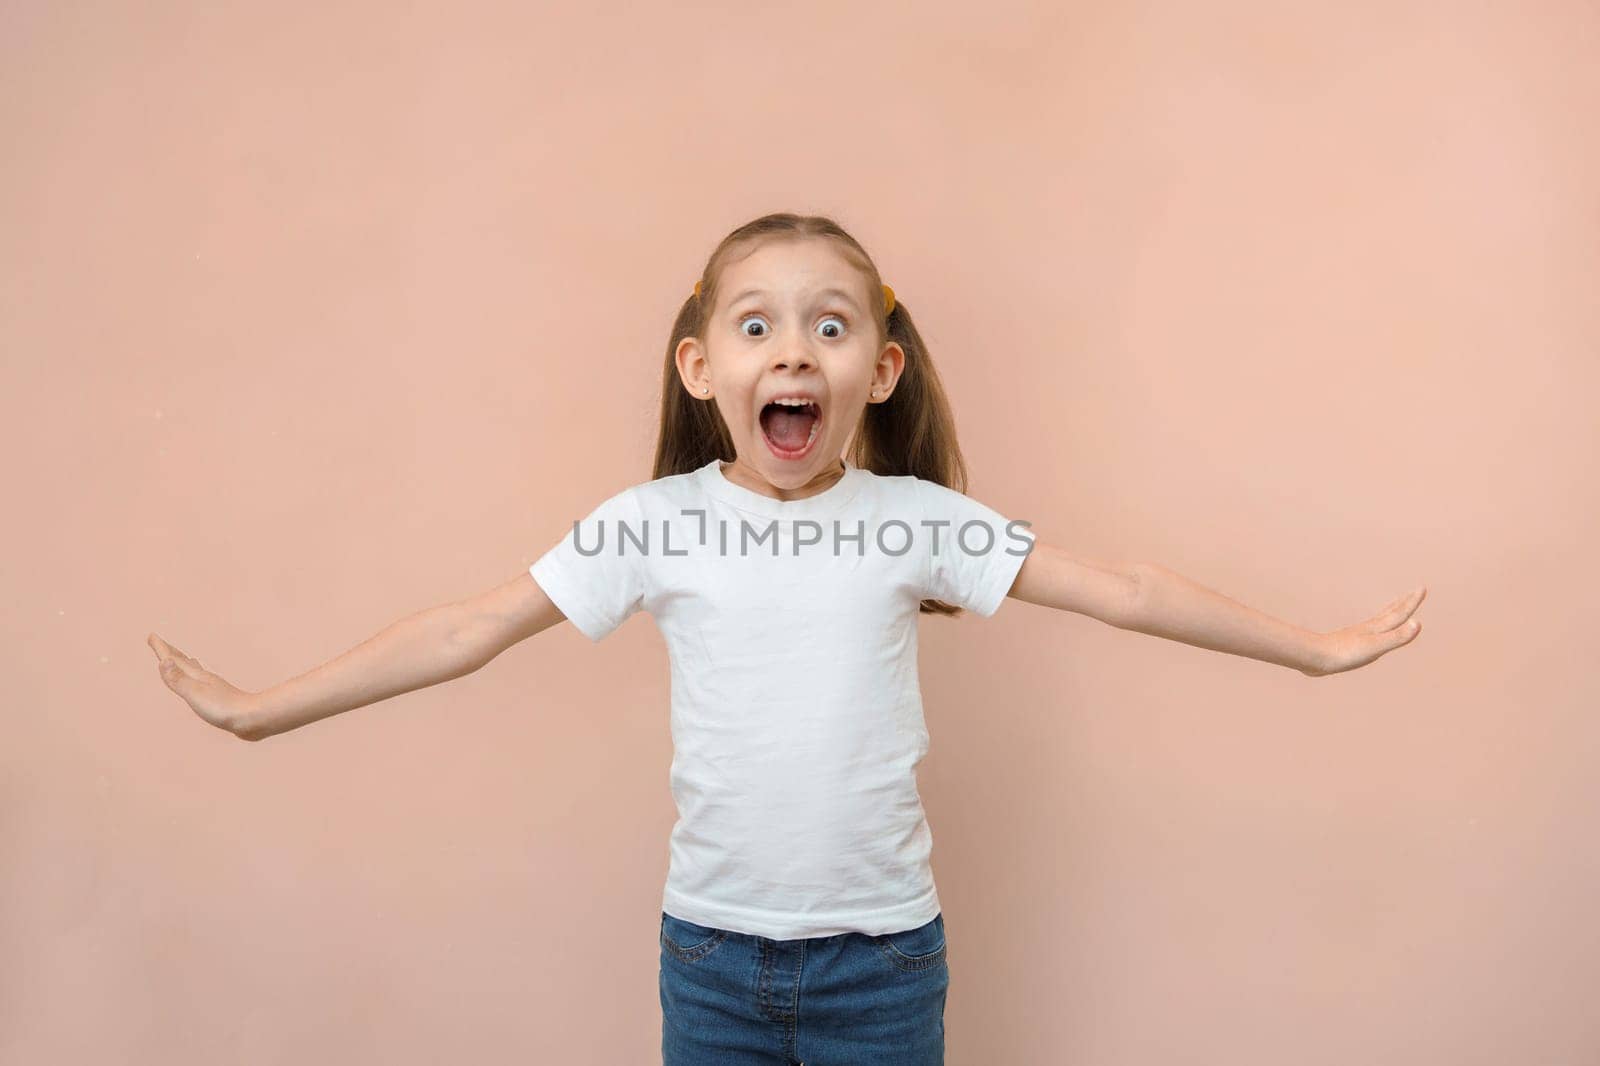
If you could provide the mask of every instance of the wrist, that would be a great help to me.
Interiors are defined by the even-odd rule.
[[[244,693],[239,708],[230,721],[229,731],[240,738],[247,740],[259,740],[270,734],[267,730],[266,704],[264,699],[265,693],[252,692]]]
[[[1328,634],[1309,632],[1304,642],[1298,669],[1308,676],[1322,676],[1331,672],[1331,658]]]

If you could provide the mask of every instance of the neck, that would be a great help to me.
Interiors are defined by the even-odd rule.
[[[724,467],[719,459],[719,469],[731,481],[760,494],[782,501],[802,499],[821,493],[838,483],[848,471],[842,456],[826,471],[819,474],[804,485],[793,489],[783,489],[773,485],[757,471],[737,459]]]

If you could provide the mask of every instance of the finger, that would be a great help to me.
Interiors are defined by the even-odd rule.
[[[160,675],[165,683],[174,691],[182,694],[182,687],[187,685],[193,679],[180,659],[171,657],[162,658],[158,668]]]
[[[1390,650],[1404,645],[1412,641],[1420,633],[1421,625],[1420,620],[1412,619],[1404,624],[1397,626],[1391,631]]]
[[[192,670],[204,669],[198,659],[169,644],[163,643],[168,657],[176,659]]]
[[[1410,643],[1420,632],[1420,622],[1413,620],[1380,633],[1371,634],[1352,651],[1348,664],[1340,669],[1354,669],[1371,663],[1391,651]]]
[[[191,666],[198,666],[198,661],[160,638],[152,634],[149,643],[160,659],[175,659]]]
[[[1369,632],[1380,633],[1391,631],[1405,622],[1420,603],[1426,588],[1419,588],[1398,598],[1368,621],[1366,625]]]
[[[1422,587],[1415,591],[1408,597],[1402,610],[1398,612],[1393,622],[1393,626],[1400,627],[1409,619],[1421,604],[1426,595],[1426,588]]]

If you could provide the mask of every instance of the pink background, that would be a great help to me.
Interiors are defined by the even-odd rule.
[[[498,7],[25,4],[0,16],[7,481],[4,734],[0,756],[0,1059],[7,1063],[659,1062],[656,935],[671,823],[666,650],[644,616],[595,647],[566,624],[512,649],[479,673],[249,745],[204,724],[158,680],[150,630],[250,689],[308,670],[406,614],[510,580],[606,494],[648,478],[662,355],[672,317],[718,237],[771,209],[829,213],[858,235],[920,324],[953,397],[976,497],[1082,555],[1163,564],[1251,605],[1317,629],[1346,625],[1426,582],[1419,641],[1361,671],[1320,680],[1010,600],[994,619],[921,619],[930,753],[921,774],[950,946],[950,1063],[1560,1065],[1600,1062],[1595,573],[1600,241],[1600,11],[1592,4],[1114,4]]]

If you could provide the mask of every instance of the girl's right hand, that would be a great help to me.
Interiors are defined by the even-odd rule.
[[[168,644],[152,632],[146,641],[157,656],[160,676],[170,689],[184,699],[196,714],[211,725],[243,737],[254,695],[238,688],[202,666],[200,662]]]

